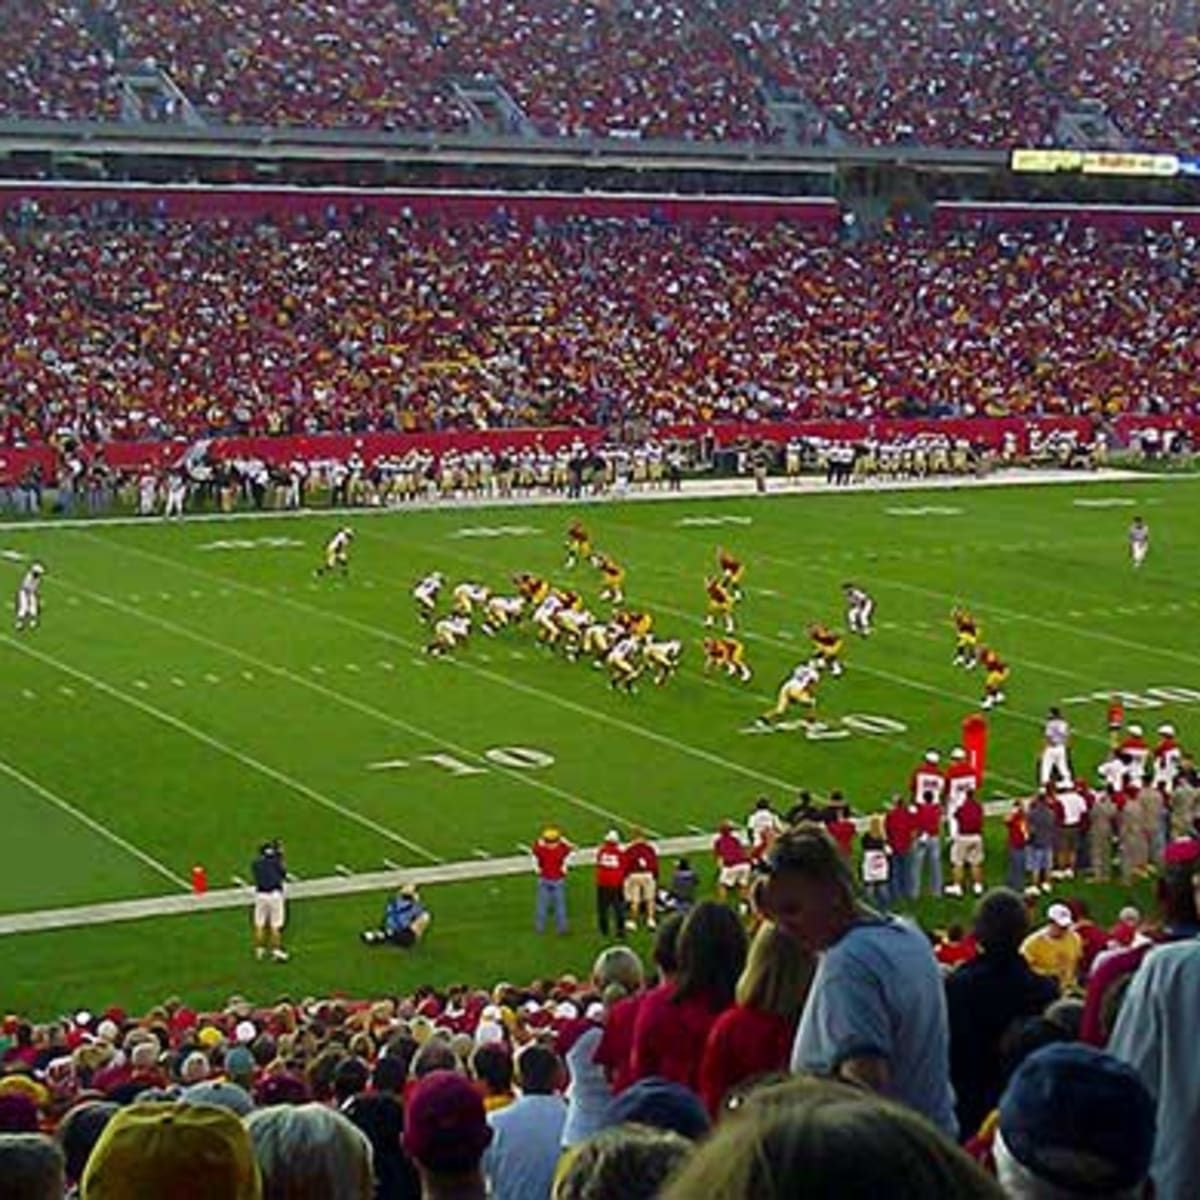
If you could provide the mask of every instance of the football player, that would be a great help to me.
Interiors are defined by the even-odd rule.
[[[605,663],[609,671],[610,687],[616,690],[622,689],[631,694],[636,690],[635,683],[641,672],[641,666],[639,662],[640,648],[639,640],[629,635],[618,640],[607,656]]]
[[[1132,564],[1135,569],[1140,568],[1144,563],[1149,547],[1149,530],[1142,516],[1135,516],[1129,528],[1128,537]]]
[[[847,626],[851,632],[865,637],[872,633],[872,619],[876,601],[865,590],[853,583],[848,582],[842,585],[847,604]]]
[[[682,650],[682,642],[677,639],[660,641],[649,637],[644,644],[643,652],[646,665],[654,675],[654,681],[657,686],[663,686],[666,682],[677,670]]]
[[[957,605],[950,614],[955,630],[956,646],[954,658],[954,665],[969,669],[975,669],[979,656],[979,643],[981,628],[975,617],[966,609]]]
[[[620,610],[614,614],[613,621],[633,637],[643,638],[649,635],[653,625],[653,616],[646,612],[631,610]]]
[[[607,555],[602,553],[597,553],[591,557],[592,564],[599,570],[604,581],[604,585],[600,593],[600,598],[609,601],[616,606],[624,601],[623,585],[626,574],[625,568]]]
[[[595,622],[587,627],[583,634],[582,651],[594,659],[593,666],[598,669],[603,667],[605,658],[619,639],[626,634],[624,629],[614,622],[606,623]]]
[[[993,648],[985,646],[980,653],[980,661],[985,672],[984,685],[984,695],[981,703],[983,708],[989,709],[1005,702],[1004,686],[1009,676],[1009,668]]]
[[[537,632],[538,643],[542,645],[553,645],[559,638],[559,627],[555,617],[564,605],[558,592],[550,591],[533,612],[532,622]]]
[[[840,658],[844,645],[844,639],[841,634],[831,630],[821,623],[817,622],[810,625],[807,631],[813,647],[814,660],[821,670],[828,671],[834,678],[843,675],[843,668]]]
[[[820,671],[816,660],[809,660],[797,665],[780,686],[774,707],[757,719],[760,724],[770,724],[782,718],[791,705],[799,705],[807,709],[810,714],[814,712],[816,707],[815,689],[820,678]],[[807,725],[810,718],[806,717],[801,720]]]
[[[731,554],[723,547],[719,547],[717,551],[717,561],[722,581],[731,593],[736,601],[740,601],[742,597],[741,585],[745,572],[745,564]]]
[[[491,595],[490,588],[484,585],[469,581],[465,581],[455,586],[452,593],[452,609],[457,614],[470,617],[473,613],[476,605],[483,606]]]
[[[580,521],[576,520],[569,525],[566,536],[566,553],[565,566],[569,569],[574,567],[580,561],[588,561],[591,556],[591,541],[590,536]]]
[[[528,573],[518,573],[513,580],[519,594],[531,605],[540,605],[550,591],[550,584],[545,580],[535,575]]]
[[[493,636],[500,630],[519,621],[523,615],[526,605],[524,598],[519,596],[490,596],[484,606],[484,619],[480,630],[488,636]]]
[[[434,571],[423,578],[413,587],[412,594],[417,606],[417,611],[419,619],[427,623],[432,621],[440,591],[444,583],[444,577],[441,572]]]
[[[37,627],[40,617],[40,588],[45,572],[43,565],[35,560],[29,567],[22,579],[15,597],[15,627],[18,632]]]
[[[315,577],[320,577],[335,569],[339,569],[344,576],[348,574],[348,566],[349,548],[355,534],[349,527],[343,527],[338,529],[326,544],[324,552],[324,563],[314,571]]]
[[[434,626],[432,639],[425,648],[428,654],[438,656],[448,653],[467,639],[470,632],[470,621],[468,617],[458,614],[453,614],[437,621]]]
[[[752,672],[745,660],[745,649],[743,643],[736,638],[704,638],[703,645],[705,657],[704,670],[707,675],[714,668],[724,670],[728,675],[737,677],[747,683],[752,677]]]
[[[723,580],[715,577],[705,577],[705,589],[707,600],[707,611],[704,623],[706,627],[711,627],[720,623],[726,633],[732,634],[735,629],[733,611],[735,600],[733,591]]]
[[[585,633],[588,627],[595,623],[591,613],[580,607],[563,606],[556,612],[554,619],[563,637],[562,643],[564,651],[568,660],[575,661],[582,646]]]

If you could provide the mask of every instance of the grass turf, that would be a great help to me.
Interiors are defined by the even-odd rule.
[[[43,628],[0,640],[7,731],[0,754],[0,800],[6,813],[0,912],[177,892],[195,862],[204,864],[215,887],[246,873],[255,844],[278,834],[301,877],[512,853],[552,820],[580,845],[637,821],[667,835],[742,814],[759,793],[785,805],[796,788],[843,789],[858,813],[878,808],[929,744],[949,748],[978,697],[982,679],[951,667],[950,605],[967,602],[1012,668],[1008,705],[992,715],[988,796],[1028,788],[1046,706],[1061,702],[1076,728],[1075,765],[1090,774],[1104,751],[1103,704],[1093,693],[1128,691],[1131,720],[1174,722],[1187,746],[1200,736],[1200,605],[1187,582],[1200,566],[1200,536],[1192,513],[1200,482],[1134,483],[545,508],[406,512],[358,518],[350,578],[313,580],[312,569],[338,518],[318,515],[282,521],[25,528],[0,534],[14,587],[25,555],[48,564]],[[456,979],[525,978],[586,965],[594,947],[584,871],[573,879],[576,932],[562,942],[529,934],[532,884],[519,878],[429,888],[436,932],[415,956],[365,951],[353,935],[378,912],[380,897],[293,904],[293,963],[267,969],[249,959],[244,911],[7,937],[0,941],[0,1006],[47,1012],[82,1003],[144,1003],[176,990],[201,1003],[228,994],[377,989]],[[668,686],[629,697],[609,692],[600,673],[535,647],[527,628],[473,641],[453,660],[429,661],[408,593],[414,579],[432,568],[502,588],[518,569],[580,584],[594,606],[600,579],[589,567],[562,570],[562,532],[575,514],[628,570],[629,603],[655,613],[657,634],[685,639],[684,669]],[[822,737],[749,731],[783,677],[805,651],[808,620],[842,621],[841,582],[865,584],[878,599],[876,636],[848,643],[846,677],[821,684]],[[720,542],[748,562],[740,620],[755,678],[748,686],[699,672],[703,580]],[[1154,541],[1147,567],[1134,574],[1124,547],[1132,501],[1148,518]],[[929,920],[965,913],[965,904],[923,904]],[[1115,887],[1096,891],[1101,912],[1125,898]]]

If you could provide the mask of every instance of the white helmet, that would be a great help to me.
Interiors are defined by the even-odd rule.
[[[1158,727],[1157,733],[1165,737],[1174,737],[1176,732],[1174,726],[1169,723],[1164,723]]]
[[[958,761],[965,760],[967,757],[966,751],[961,747],[955,747],[951,752],[950,758]]]
[[[31,573],[39,576],[45,573],[45,567],[39,562],[35,561],[30,568]]]
[[[1141,725],[1137,724],[1132,724],[1128,727],[1128,731],[1131,736],[1140,737],[1143,735],[1143,729]]]
[[[940,755],[935,749],[929,749],[924,756],[924,761],[931,764],[937,764],[940,760]]]

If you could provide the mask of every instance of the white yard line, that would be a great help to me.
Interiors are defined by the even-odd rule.
[[[239,877],[237,887],[214,890],[200,895],[174,895],[69,907],[0,916],[0,936],[178,915],[226,910],[249,905],[253,892]],[[469,859],[430,866],[333,876],[303,881],[288,887],[287,892],[291,901],[339,897],[370,892],[385,893],[404,883],[427,886],[527,875],[532,882],[534,874],[529,848],[519,845],[520,855]],[[655,840],[661,857],[708,851],[716,834],[693,826],[694,834]],[[580,849],[571,856],[572,867],[579,868],[594,865],[596,849]],[[1010,802],[1005,799],[984,804],[985,812],[992,817],[1006,812]],[[867,817],[855,819],[860,832],[866,825]]]
[[[0,771],[109,842],[115,845],[185,891],[191,890],[188,881],[174,872],[162,862],[123,837],[100,821],[84,812],[64,798],[0,758]]]
[[[130,706],[285,786],[315,803],[352,821],[432,862],[441,862],[440,856],[359,812],[346,806],[298,780],[200,729],[186,721],[124,692],[101,679],[33,647],[29,644],[5,635],[0,637],[0,641],[21,653],[56,669],[108,696]]]

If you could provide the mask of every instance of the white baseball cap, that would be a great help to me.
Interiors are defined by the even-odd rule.
[[[1073,923],[1073,916],[1070,909],[1064,903],[1055,903],[1050,905],[1047,911],[1047,917],[1050,922],[1062,928],[1069,928]]]
[[[924,761],[931,764],[935,764],[939,762],[940,756],[936,750],[930,749],[924,754]]]
[[[1143,732],[1142,726],[1138,724],[1132,724],[1128,727],[1128,731],[1131,736],[1142,736]]]
[[[961,747],[955,747],[951,752],[951,758],[957,760],[962,760],[967,757],[965,749]]]
[[[1175,734],[1175,729],[1173,725],[1169,723],[1164,723],[1158,727],[1157,733],[1166,737],[1173,737]]]

